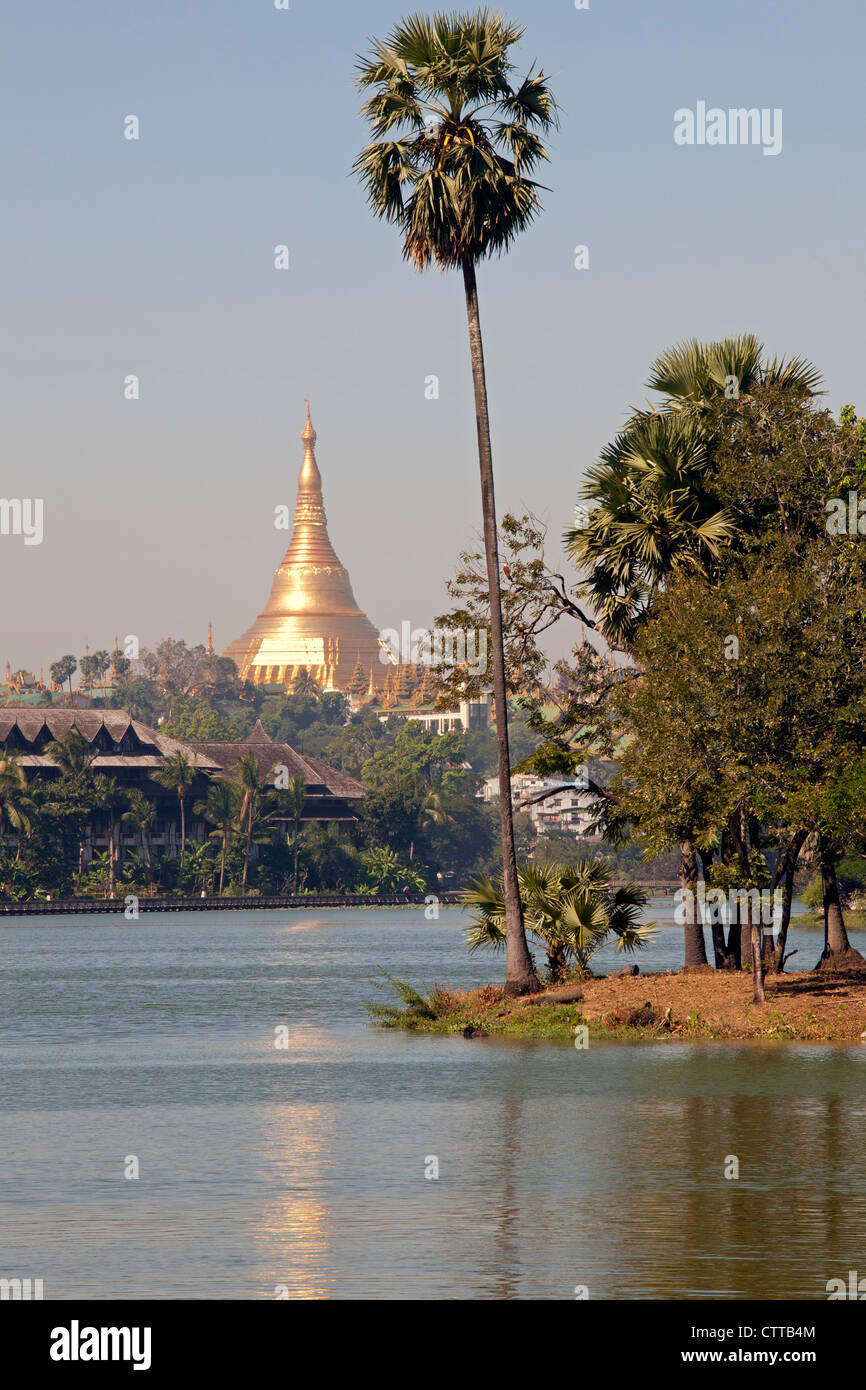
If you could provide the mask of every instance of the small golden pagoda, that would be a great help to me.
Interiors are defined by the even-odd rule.
[[[281,564],[276,571],[267,605],[249,629],[226,648],[225,655],[234,659],[242,678],[261,684],[280,684],[290,690],[295,669],[303,667],[325,688],[345,690],[363,666],[380,667],[378,632],[355,601],[348,573],[340,563],[329,538],[323,501],[321,477],[315,455],[316,432],[312,425],[308,401],[305,427],[301,437],[304,447],[291,540]]]

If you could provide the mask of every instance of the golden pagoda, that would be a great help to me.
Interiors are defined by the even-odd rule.
[[[355,601],[348,573],[341,564],[329,539],[323,502],[321,477],[315,455],[316,432],[312,425],[308,401],[305,427],[301,437],[304,447],[291,540],[283,560],[276,571],[267,605],[249,629],[226,648],[225,655],[234,659],[242,678],[261,684],[280,684],[290,690],[295,669],[303,667],[324,686],[345,691],[362,664],[380,668],[378,632]]]

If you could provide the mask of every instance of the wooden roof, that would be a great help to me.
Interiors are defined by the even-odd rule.
[[[0,746],[10,740],[19,751],[19,760],[23,767],[52,768],[57,766],[44,752],[45,743],[62,738],[74,728],[91,744],[100,749],[92,767],[96,769],[143,767],[158,769],[165,758],[181,751],[192,766],[209,775],[232,771],[243,754],[253,755],[263,778],[278,765],[286,765],[290,776],[302,775],[310,795],[356,801],[365,795],[365,788],[354,779],[316,759],[305,757],[286,744],[274,743],[259,722],[245,741],[232,743],[172,739],[134,719],[124,710],[44,709],[0,707]],[[128,752],[109,746],[127,744]]]
[[[218,771],[219,765],[195,750],[190,743],[177,741],[134,719],[125,710],[39,709],[20,707],[2,707],[0,711],[0,743],[25,744],[20,761],[26,766],[57,766],[42,751],[46,743],[60,739],[75,728],[87,742],[101,750],[93,766],[160,766],[164,758],[181,751],[192,765],[203,772]],[[129,752],[120,752],[105,746],[109,739],[112,744],[128,744]],[[26,745],[36,745],[28,752]]]
[[[189,741],[189,745],[230,773],[244,754],[255,758],[260,774],[264,779],[276,766],[286,766],[290,777],[298,775],[303,777],[311,794],[324,794],[348,800],[361,799],[367,790],[354,779],[321,761],[303,755],[289,745],[274,742],[265,731],[259,719],[245,741],[234,743],[222,743]]]

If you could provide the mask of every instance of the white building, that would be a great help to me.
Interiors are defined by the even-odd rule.
[[[551,826],[566,830],[578,836],[586,835],[593,820],[594,796],[575,779],[569,781],[559,778],[542,778],[532,775],[518,774],[511,778],[511,798],[514,811],[525,810],[529,815],[536,833],[544,834]],[[487,802],[499,796],[499,780],[497,776],[486,779],[477,795]],[[522,808],[520,803],[538,796],[545,791],[551,791],[551,795]]]

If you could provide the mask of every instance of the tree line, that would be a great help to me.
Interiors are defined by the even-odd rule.
[[[716,968],[750,968],[759,999],[765,970],[784,968],[795,872],[808,854],[821,872],[825,935],[821,969],[866,968],[848,940],[836,869],[842,857],[866,849],[866,506],[866,424],[847,406],[836,418],[821,404],[817,369],[802,359],[768,359],[756,337],[718,341],[682,343],[654,362],[648,384],[662,399],[633,416],[585,475],[564,541],[577,578],[565,579],[545,557],[545,529],[530,515],[503,523],[505,640],[514,690],[521,689],[540,745],[522,765],[542,773],[573,771],[591,755],[608,759],[617,771],[605,786],[593,780],[598,826],[611,842],[637,841],[648,856],[678,850],[683,898],[693,904],[699,877],[712,888],[781,889],[784,910],[770,923],[749,909],[743,920],[686,913],[685,965],[706,966],[705,926],[709,931]],[[483,621],[488,603],[477,556],[465,555],[450,588],[458,606],[439,621]],[[564,617],[580,626],[571,660],[560,663],[554,696],[539,679],[541,634]]]

